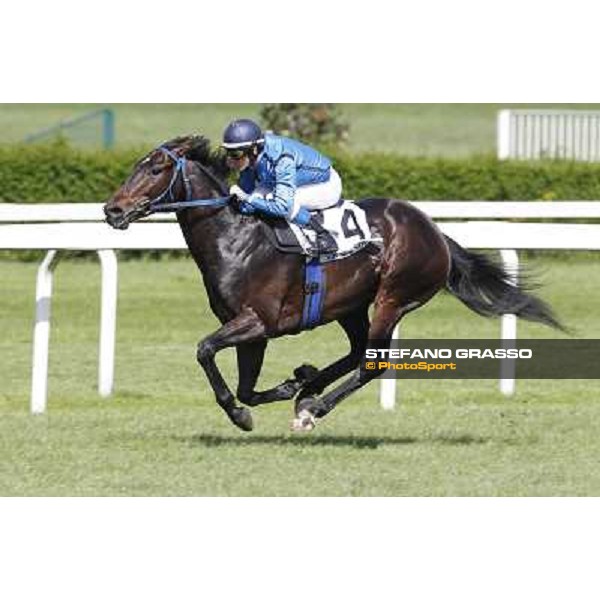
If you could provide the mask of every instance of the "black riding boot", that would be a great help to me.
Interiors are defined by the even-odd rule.
[[[316,244],[319,255],[328,254],[334,254],[337,250],[337,246],[331,235],[315,217],[311,216],[309,224],[316,233]]]

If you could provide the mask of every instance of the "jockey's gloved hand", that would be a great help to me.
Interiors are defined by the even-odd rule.
[[[242,190],[242,188],[237,185],[232,185],[229,191],[231,196],[233,196],[239,201],[247,201],[249,197],[247,193]]]

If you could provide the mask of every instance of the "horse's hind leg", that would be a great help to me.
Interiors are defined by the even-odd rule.
[[[305,365],[296,369],[294,378],[289,379],[271,389],[260,392],[254,390],[257,381],[260,373],[267,344],[266,339],[250,343],[242,344],[236,347],[238,364],[239,380],[237,395],[240,402],[249,406],[257,406],[263,404],[292,399],[302,388],[310,377],[315,377],[319,372],[316,368]]]
[[[315,418],[322,418],[332,410],[344,399],[383,373],[384,369],[366,370],[362,364],[350,377],[329,393],[319,399],[311,398],[306,398],[299,403],[297,415],[292,424],[292,430],[297,431],[310,431],[315,427]],[[417,307],[421,303],[413,303],[402,306],[392,302],[379,300],[376,305],[371,325],[369,329],[367,344],[371,347],[382,348],[389,348],[394,327],[403,315]]]
[[[255,406],[280,401],[290,400],[300,392],[301,393],[296,405],[296,412],[298,412],[298,404],[303,398],[321,393],[328,385],[352,371],[358,365],[365,348],[369,329],[368,304],[338,320],[348,337],[351,347],[348,354],[321,370],[309,365],[303,365],[294,370],[294,376],[271,389],[259,392],[254,390],[262,365],[267,344],[265,340],[240,345],[236,348],[238,361],[239,383],[237,397],[244,405]]]
[[[347,336],[350,343],[350,350],[348,354],[321,370],[303,386],[299,397],[296,403],[296,414],[300,411],[303,398],[322,393],[325,388],[357,367],[366,347],[369,329],[368,305],[364,305],[357,310],[339,319],[340,324]]]

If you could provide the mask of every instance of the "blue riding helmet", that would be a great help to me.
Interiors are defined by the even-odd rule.
[[[254,121],[247,119],[239,119],[231,122],[224,131],[222,147],[227,150],[241,149],[250,147],[264,143],[264,137],[261,129]]]

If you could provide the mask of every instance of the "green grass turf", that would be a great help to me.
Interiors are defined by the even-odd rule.
[[[115,397],[101,401],[96,393],[99,280],[99,267],[88,261],[63,261],[56,270],[51,341],[49,410],[46,415],[29,416],[28,405],[36,264],[0,261],[0,495],[466,495],[600,495],[599,381],[518,381],[516,397],[507,400],[499,394],[496,381],[409,381],[400,383],[399,406],[393,413],[379,409],[377,381],[344,402],[309,435],[293,435],[287,431],[292,412],[290,402],[253,409],[256,430],[250,434],[237,431],[220,411],[195,360],[196,342],[218,324],[209,312],[199,276],[190,260],[169,259],[157,262],[121,261]],[[572,257],[568,260],[532,258],[530,262],[540,271],[543,294],[567,324],[577,328],[581,337],[600,338],[599,271],[595,260]],[[441,295],[405,320],[402,334],[407,337],[498,337],[499,323],[474,315],[452,297]],[[344,338],[335,324],[312,332],[271,342],[261,386],[277,384],[304,360],[322,366],[345,350]],[[536,325],[519,323],[520,337],[557,337],[552,331]],[[217,361],[235,388],[234,353],[225,350]]]
[[[509,107],[517,108],[528,105],[471,104],[342,104],[342,110],[350,125],[349,149],[354,152],[365,151],[394,152],[411,155],[465,156],[474,153],[494,153],[496,142],[496,114],[499,109]],[[60,119],[68,119],[102,107],[114,108],[116,119],[116,142],[118,146],[144,145],[153,146],[176,135],[197,132],[204,134],[216,142],[228,120],[239,116],[258,118],[260,104],[126,104],[104,105],[78,104],[0,104],[0,143],[12,143],[20,141],[27,135],[56,124]],[[89,125],[76,132],[81,140],[100,139],[99,129]],[[600,108],[599,104],[555,105],[529,105],[543,107]]]

